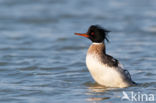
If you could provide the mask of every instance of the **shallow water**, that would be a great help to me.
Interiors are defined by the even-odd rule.
[[[130,102],[127,100],[121,100],[123,90],[128,93],[129,92],[133,91],[136,93],[140,92],[146,94],[154,94],[156,97],[156,72],[155,68],[156,64],[156,19],[156,9],[156,0],[116,0],[118,1],[110,0],[65,0],[1,0],[0,3],[0,79],[0,102],[5,103],[60,103],[64,102],[69,103],[69,102],[84,103],[96,103],[94,102],[103,103],[103,102],[110,103]],[[126,69],[128,69],[132,76],[133,80],[140,84],[137,86],[119,89],[111,88],[105,88],[98,85],[93,81],[85,65],[85,56],[88,48],[91,43],[89,40],[74,35],[74,32],[86,32],[88,28],[91,24],[98,24],[112,31],[109,35],[110,43],[107,43],[107,53],[119,59]]]

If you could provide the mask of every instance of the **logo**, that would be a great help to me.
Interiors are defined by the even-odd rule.
[[[154,94],[148,94],[139,92],[135,92],[133,91],[127,92],[123,91],[122,94],[121,100],[124,101],[138,101],[136,102],[149,101],[150,102],[151,101],[155,101],[155,97]]]

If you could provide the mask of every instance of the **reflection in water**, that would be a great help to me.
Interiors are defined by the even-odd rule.
[[[111,94],[109,97],[108,93],[106,97],[105,95],[107,90],[112,90],[116,88],[110,88],[102,86],[96,83],[88,83],[84,84],[88,87],[88,93],[87,91],[86,95],[91,96],[85,100],[90,101],[99,101],[106,100],[111,98]]]
[[[91,97],[93,98],[88,98],[87,101],[100,101],[111,98],[109,97]]]

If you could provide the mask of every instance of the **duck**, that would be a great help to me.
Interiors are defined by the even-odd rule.
[[[107,55],[105,41],[109,42],[108,38],[108,34],[110,31],[98,25],[91,25],[86,33],[75,33],[75,35],[82,36],[87,38],[92,41],[92,43],[89,48],[86,57],[86,65],[92,77],[97,84],[107,87],[119,88],[123,88],[131,86],[136,84],[132,79],[130,73],[129,74],[128,70],[124,69],[123,65],[115,58],[108,54]]]

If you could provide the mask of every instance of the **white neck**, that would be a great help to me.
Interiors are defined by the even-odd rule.
[[[95,45],[102,44],[105,42],[100,42],[100,43],[93,42],[92,44],[97,44]]]

